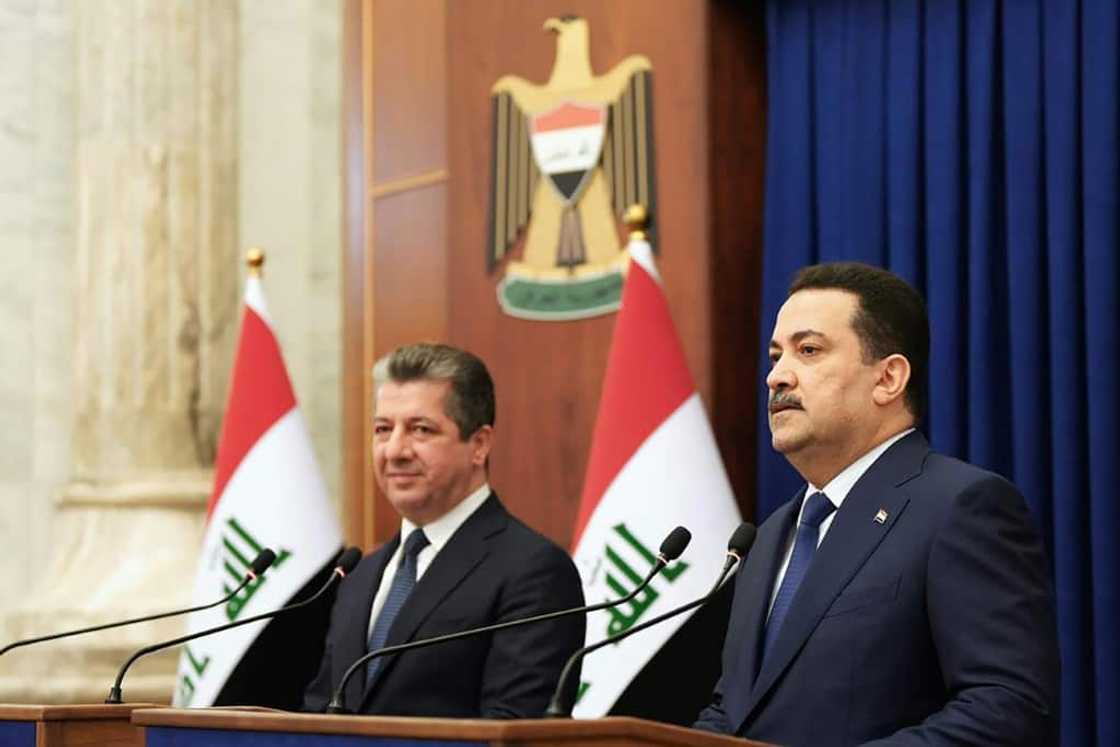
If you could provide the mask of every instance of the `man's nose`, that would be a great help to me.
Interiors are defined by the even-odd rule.
[[[784,363],[784,356],[776,361],[766,377],[766,385],[771,392],[776,392],[782,389],[788,389],[793,387],[796,383],[796,378],[790,367]]]
[[[411,451],[411,446],[405,429],[401,428],[395,428],[390,434],[385,444],[385,451],[386,457],[392,460],[403,459],[409,458]]]

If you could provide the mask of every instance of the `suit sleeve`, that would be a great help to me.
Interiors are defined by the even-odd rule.
[[[331,697],[331,687],[330,678],[332,669],[331,665],[332,659],[332,646],[329,636],[328,638],[320,667],[316,675],[305,688],[301,710],[305,712],[324,713]]]
[[[484,667],[481,691],[480,711],[483,718],[535,718],[541,716],[546,708],[565,662],[572,653],[583,645],[585,633],[585,615],[573,615],[551,621],[517,627],[495,633]],[[584,605],[582,586],[573,562],[565,551],[548,543],[517,564],[503,591],[496,623]],[[578,683],[578,667],[573,676]]]
[[[730,734],[731,730],[722,706],[723,678],[721,677],[714,689],[711,703],[702,710],[691,728],[722,734]]]
[[[320,665],[315,677],[305,686],[301,710],[305,712],[324,713],[330,701],[336,683],[331,682],[335,672],[334,661],[334,649],[339,631],[345,628],[347,617],[343,610],[353,608],[353,603],[348,603],[348,595],[351,590],[348,586],[341,586],[337,592],[331,610]]]
[[[943,527],[932,541],[927,568],[927,604],[929,621],[946,691],[952,695],[944,707],[920,724],[873,743],[878,745],[985,744],[1045,745],[1056,744],[1058,708],[1058,652],[1053,600],[1043,548],[1021,494],[1009,483],[994,476],[974,484],[958,495]]]

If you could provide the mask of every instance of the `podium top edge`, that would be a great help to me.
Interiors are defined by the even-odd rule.
[[[165,705],[146,703],[128,703],[124,704],[74,704],[60,705],[38,704],[0,704],[0,721],[70,721],[93,720],[129,720],[135,710],[153,708],[166,708]]]
[[[156,727],[243,730],[301,733],[340,734],[359,736],[387,736],[435,739],[448,738],[487,741],[538,739],[562,735],[567,739],[603,737],[660,737],[659,742],[666,745],[687,744],[699,747],[748,747],[755,742],[629,717],[611,717],[583,720],[557,719],[504,720],[313,714],[225,708],[217,709],[191,709],[152,708],[134,711],[130,720],[137,726]]]

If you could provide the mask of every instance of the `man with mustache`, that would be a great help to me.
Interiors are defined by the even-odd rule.
[[[1058,659],[1054,603],[1042,545],[1020,491],[998,475],[933,452],[917,427],[925,411],[930,326],[918,291],[887,271],[852,262],[808,266],[797,275],[777,316],[769,347],[769,420],[773,445],[808,483],[761,526],[755,546],[737,577],[720,678],[711,703],[700,715],[695,727],[788,745],[996,745],[1044,745],[1057,743]]]
[[[487,464],[494,441],[495,403],[493,383],[484,363],[471,353],[445,345],[418,344],[398,348],[374,366],[373,462],[378,486],[401,518],[401,531],[374,553],[364,558],[341,586],[332,612],[322,667],[305,692],[304,710],[323,711],[346,669],[369,650],[584,605],[581,582],[569,554],[510,515],[488,484]],[[390,715],[502,718],[533,718],[543,714],[567,657],[583,645],[585,621],[581,614],[421,648],[373,661],[351,679],[346,690],[346,705],[361,713]]]

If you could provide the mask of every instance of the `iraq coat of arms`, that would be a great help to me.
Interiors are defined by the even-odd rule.
[[[619,237],[619,220],[627,207],[638,203],[654,214],[654,190],[651,65],[644,55],[629,56],[604,75],[594,76],[590,64],[588,23],[581,17],[548,18],[543,27],[557,36],[556,58],[548,83],[539,86],[516,76],[504,76],[492,87],[493,145],[487,267],[492,273],[504,265],[504,276],[496,288],[500,305],[511,316],[539,320],[572,320],[612,312],[618,307],[627,258]],[[506,257],[523,237],[521,255]]]

